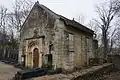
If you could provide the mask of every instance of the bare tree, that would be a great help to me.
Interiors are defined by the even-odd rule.
[[[110,40],[109,35],[111,33],[113,34],[111,36],[114,34],[115,30],[114,29],[112,33],[112,30],[110,33],[109,31],[112,27],[111,24],[113,20],[116,15],[117,11],[113,10],[113,5],[111,1],[107,4],[106,2],[107,6],[105,4],[100,6],[97,6],[96,9],[97,14],[98,12],[99,20],[94,19],[96,23],[97,27],[99,27],[101,29],[102,33],[102,40],[103,48],[104,58],[108,57],[107,56],[108,51],[109,53],[109,48],[108,50],[109,46],[109,42],[107,41],[110,41],[109,38]],[[111,41],[111,46],[112,44],[112,39]]]
[[[120,11],[120,0],[113,0],[111,1],[113,5],[113,10],[117,12],[118,17],[120,17],[120,13],[119,15]]]
[[[7,10],[8,9],[2,6],[0,8],[0,27],[2,28],[3,32],[5,32],[6,22]]]
[[[120,54],[120,28],[118,27],[113,39],[114,42],[115,50],[117,50],[115,52],[117,52],[117,54]],[[115,54],[116,54],[116,53]]]
[[[19,31],[24,21],[28,15],[33,4],[34,3],[30,0],[15,0],[15,2],[13,6],[13,10],[15,10],[13,12],[9,13],[9,26],[14,26],[17,30],[18,31]]]
[[[6,46],[7,40],[7,35],[6,28],[7,26],[6,25],[7,21],[6,23],[7,17],[7,8],[6,8],[2,6],[0,8],[0,21],[1,35],[1,43],[0,41],[1,44],[0,45],[3,50],[3,55],[2,55],[4,59],[6,51],[6,48],[7,44]]]
[[[18,38],[15,38],[15,34],[18,32],[19,34],[20,27],[21,29],[23,23],[25,19],[28,15],[33,4],[34,3],[30,0],[15,0],[15,2],[13,6],[13,11],[11,12],[7,12],[10,10],[6,10],[8,9],[2,6],[0,6],[0,59],[2,56],[2,59],[7,60],[5,59],[11,57],[11,60],[16,60],[17,62],[17,58],[18,54],[17,55],[18,49]],[[17,35],[18,37],[20,36],[18,35]]]

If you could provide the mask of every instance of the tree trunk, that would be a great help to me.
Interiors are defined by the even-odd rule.
[[[102,31],[103,35],[102,39],[103,43],[103,50],[104,56],[102,57],[107,58],[108,49],[108,45],[107,36],[107,32],[104,28]]]

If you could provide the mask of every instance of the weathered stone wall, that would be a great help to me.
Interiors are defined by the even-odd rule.
[[[70,26],[66,26],[65,28],[65,32],[66,31],[73,34],[74,38],[74,50],[73,54],[68,54],[66,55],[64,50],[63,49],[64,52],[63,53],[64,55],[62,56],[66,56],[65,59],[66,60],[62,59],[63,64],[65,62],[69,62],[69,68],[75,68],[73,67],[78,68],[82,68],[83,66],[87,66],[89,63],[89,58],[93,58],[94,57],[93,50],[93,44],[92,46],[93,42],[93,36],[88,33],[87,33],[80,31],[79,31],[75,29]],[[70,63],[70,60],[74,60],[72,61]],[[66,67],[65,65],[64,67]]]
[[[74,73],[62,74],[63,73],[50,75],[41,76],[36,78],[31,78],[34,80],[101,80],[101,78],[98,79],[98,77],[102,76],[104,73],[109,73],[113,68],[113,64],[111,63],[105,63],[105,64],[97,66],[93,66],[89,68],[85,69],[83,69],[80,71],[72,72]]]
[[[53,36],[54,38],[55,33],[54,32],[54,28],[53,30],[54,26],[54,17],[49,14],[41,8],[37,6],[34,6],[30,13],[29,17],[28,17],[23,25],[23,28],[21,30],[20,40],[19,51],[19,61],[21,64],[21,55],[25,53],[23,53],[23,47],[25,46],[29,46],[27,45],[26,44],[26,40],[24,39],[33,38],[35,34],[34,30],[35,32],[35,30],[37,31],[37,35],[40,36],[44,36],[45,38],[43,39],[43,43],[42,43],[44,48],[42,53],[44,54],[42,55],[49,54],[49,49],[50,41],[52,44],[54,40]]]
[[[64,54],[63,56],[64,50],[63,51],[64,47],[63,45],[64,43],[63,38],[64,34],[63,33],[65,26],[64,27],[64,22],[63,22],[58,19],[57,18],[54,26],[55,33],[54,42],[54,47],[55,53],[53,55],[53,64],[54,68],[63,68],[64,63],[63,62],[64,57],[63,59]],[[62,63],[63,63],[63,64],[62,65]]]
[[[92,46],[93,36],[91,34],[84,32],[78,30],[70,26],[66,26],[64,23],[64,21],[60,20],[59,17],[55,18],[55,16],[53,16],[45,10],[42,8],[38,6],[34,6],[32,10],[31,11],[29,16],[25,22],[22,29],[21,30],[21,35],[19,49],[19,62],[21,62],[21,55],[27,53],[28,50],[27,50],[26,46],[28,46],[28,45],[25,39],[32,38],[33,38],[36,33],[38,37],[39,36],[44,36],[44,39],[42,39],[42,52],[39,52],[43,54],[43,55],[51,53],[53,57],[53,64],[52,64],[54,69],[59,68],[63,68],[67,70],[71,70],[75,67],[76,68],[81,68],[81,67],[89,64],[88,62],[90,57],[94,57],[93,52],[93,44]],[[70,44],[70,48],[73,47],[73,50],[67,51],[68,48],[64,45],[68,44],[66,42],[66,36],[65,32],[69,33],[72,39],[73,36],[73,44],[69,43]],[[50,52],[50,46],[52,43],[52,48]],[[37,31],[37,33],[34,32]],[[25,48],[26,50],[24,50]],[[32,42],[32,39],[31,40]]]
[[[95,58],[99,58],[98,49],[98,42],[95,38],[93,41],[93,50],[95,57]]]
[[[54,45],[55,54],[53,54],[53,62],[54,68],[64,68],[66,70],[73,70],[73,68],[82,68],[80,67],[87,66],[89,63],[89,58],[94,58],[93,49],[93,36],[88,33],[87,33],[80,31],[79,31],[75,29],[70,26],[66,26],[63,21],[62,21],[58,19],[57,19],[55,23],[55,27],[54,25],[55,30]],[[71,52],[67,52],[66,50],[65,43],[66,45],[65,38],[66,40],[65,36],[65,33],[64,33],[65,31],[73,35],[74,47],[73,49],[75,49]]]

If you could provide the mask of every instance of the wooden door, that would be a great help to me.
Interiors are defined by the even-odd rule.
[[[39,49],[37,48],[36,47],[33,51],[33,66],[34,68],[38,68],[39,66]]]

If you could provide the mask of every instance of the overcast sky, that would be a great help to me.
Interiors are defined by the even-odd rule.
[[[39,2],[39,3],[44,5],[51,9],[52,11],[56,12],[56,13],[64,16],[70,19],[76,18],[77,16],[82,15],[85,17],[85,23],[86,25],[89,21],[90,20],[95,17],[96,13],[95,15],[95,5],[98,4],[102,3],[102,2],[106,0],[38,0]],[[14,1],[15,0],[0,0],[0,5],[2,5],[6,7],[10,10],[12,9],[12,5]],[[37,0],[33,0],[36,1],[37,1]]]

